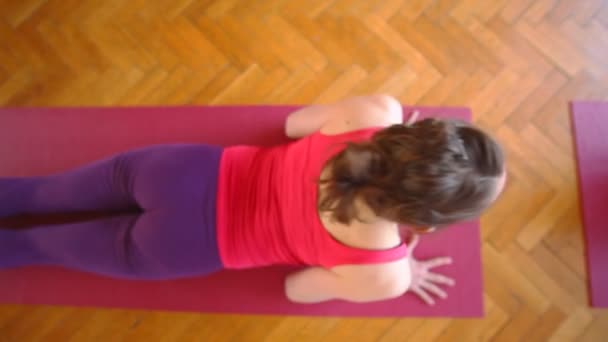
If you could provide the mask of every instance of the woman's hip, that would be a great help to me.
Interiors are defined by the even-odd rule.
[[[199,144],[172,144],[151,146],[130,151],[115,156],[116,173],[126,172],[125,180],[140,207],[145,210],[176,208],[182,209],[190,207],[197,208],[204,206],[215,208],[215,201],[218,183],[219,169],[222,151],[221,147]]]

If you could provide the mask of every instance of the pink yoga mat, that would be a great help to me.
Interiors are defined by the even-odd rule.
[[[367,304],[356,304],[338,301],[312,305],[293,304],[287,301],[283,293],[283,278],[293,268],[277,267],[240,271],[225,271],[206,277],[170,281],[154,282],[117,280],[53,267],[33,267],[0,271],[0,303],[8,303],[130,308],[225,313],[288,315],[385,317],[390,316],[427,316],[474,317],[483,315],[479,225],[476,221],[453,226],[446,231],[424,237],[417,252],[419,258],[447,255],[454,257],[454,264],[443,269],[446,274],[456,279],[458,285],[448,290],[449,298],[432,307],[428,307],[412,295],[408,294],[398,299]],[[287,141],[283,134],[284,117],[297,107],[248,106],[241,107],[84,108],[55,109],[0,109],[0,176],[18,176],[39,175],[62,170],[121,151],[150,144],[181,142],[200,142],[225,145],[242,144],[271,145]],[[465,108],[420,108],[423,116],[453,117],[470,120],[470,111]]]
[[[608,102],[573,102],[572,107],[572,118],[575,138],[581,207],[586,244],[587,267],[589,278],[589,285],[592,306],[608,308]]]

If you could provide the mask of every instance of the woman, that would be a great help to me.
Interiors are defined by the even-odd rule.
[[[19,230],[0,229],[0,268],[45,264],[61,266],[116,277],[143,279],[163,279],[205,275],[224,268],[236,269],[278,264],[295,264],[309,267],[289,276],[284,284],[287,297],[295,302],[312,303],[335,299],[363,302],[393,298],[411,290],[431,305],[434,301],[431,294],[445,298],[445,293],[437,284],[452,285],[452,279],[429,271],[433,267],[450,263],[449,257],[420,262],[412,258],[415,240],[406,248],[400,223],[414,231],[428,231],[456,222],[476,217],[496,199],[504,184],[503,158],[499,146],[480,130],[460,122],[440,120],[424,120],[407,126],[402,123],[401,105],[389,96],[370,96],[345,100],[334,105],[308,107],[290,115],[285,123],[286,135],[301,139],[288,144],[269,148],[238,146],[227,148],[203,145],[161,145],[127,152],[64,173],[42,177],[18,178],[0,178],[0,217],[63,212],[106,211],[113,214],[96,220]]]

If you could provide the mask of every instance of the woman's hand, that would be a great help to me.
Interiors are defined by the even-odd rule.
[[[411,284],[409,289],[421,299],[429,305],[434,305],[435,301],[433,295],[443,299],[447,298],[447,294],[439,285],[453,286],[456,282],[452,279],[441,274],[429,271],[436,267],[452,264],[452,259],[449,257],[440,257],[427,260],[421,261],[415,259],[413,253],[419,241],[418,235],[414,235],[408,245],[408,255],[412,276]]]
[[[407,121],[404,124],[407,126],[409,126],[415,123],[415,122],[418,118],[419,114],[420,114],[418,110],[413,110],[415,111],[411,112],[409,116]]]

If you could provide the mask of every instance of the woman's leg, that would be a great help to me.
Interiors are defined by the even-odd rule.
[[[144,279],[167,279],[208,274],[221,269],[221,264],[215,240],[215,227],[209,227],[199,212],[185,211],[157,211],[138,215],[125,215],[72,224],[49,226],[43,226],[22,230],[0,230],[0,269],[32,265],[52,265],[119,278]]]
[[[119,277],[158,279],[209,273],[221,267],[216,241],[215,204],[221,148],[201,145],[164,145],[129,152],[95,164],[48,179],[23,179],[13,189],[21,187],[27,195],[4,190],[4,199],[18,200],[11,214],[86,210],[118,209],[135,204],[145,211],[140,215],[128,215],[72,224],[39,227],[23,230],[0,230],[0,268],[39,264],[51,264]],[[7,179],[9,185],[18,183]]]
[[[0,217],[6,217],[24,214],[41,214],[86,211],[108,211],[132,209],[137,207],[132,191],[132,176],[130,172],[131,152],[116,155],[110,158],[91,163],[72,170],[57,174],[38,177],[0,178]]]
[[[190,194],[202,188],[197,188],[193,181],[200,182],[203,175],[218,167],[220,150],[216,147],[201,145],[185,145],[176,144],[154,146],[130,151],[65,172],[54,175],[39,177],[7,178],[0,177],[0,218],[24,214],[41,214],[86,211],[121,211],[138,208],[146,210],[168,206],[178,207],[191,200]],[[207,162],[205,158],[213,159]]]

